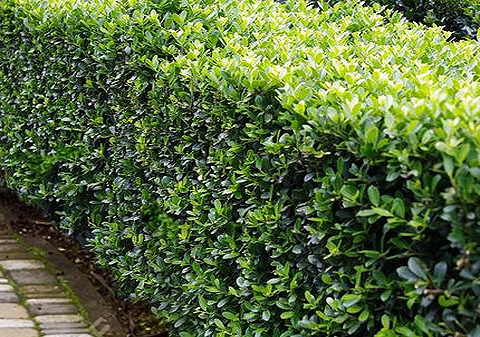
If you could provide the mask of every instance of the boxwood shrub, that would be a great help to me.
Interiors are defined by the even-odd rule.
[[[0,3],[0,158],[7,182],[26,199],[58,217],[60,228],[88,243],[102,265],[110,269],[117,279],[120,291],[130,297],[151,302],[153,311],[170,322],[172,336],[266,336],[270,337],[345,336],[480,336],[480,271],[480,150],[480,71],[478,43],[472,41],[448,42],[449,33],[405,21],[402,16],[378,6],[366,7],[353,0],[312,8],[302,1],[205,0],[172,2],[168,0],[88,1],[5,0]]]

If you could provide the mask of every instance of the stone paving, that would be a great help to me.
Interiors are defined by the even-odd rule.
[[[15,238],[13,234],[4,226],[0,224],[0,337],[97,337],[101,336],[94,328],[92,324],[83,317],[77,303],[68,292],[64,282],[59,278],[55,269],[43,262],[41,258],[29,252],[29,247],[20,240]]]

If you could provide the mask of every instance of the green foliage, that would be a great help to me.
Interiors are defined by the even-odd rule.
[[[0,154],[8,182],[33,203],[55,208],[65,230],[88,239],[100,263],[112,270],[125,294],[151,302],[155,313],[171,322],[172,336],[266,336],[270,337],[319,336],[477,336],[479,330],[480,280],[480,162],[479,141],[480,94],[478,44],[471,41],[447,42],[447,32],[406,22],[399,14],[346,1],[331,7],[323,2],[317,10],[295,0],[281,5],[272,1],[153,1],[105,2],[99,11],[97,2],[6,0],[0,3],[0,105]]]
[[[445,27],[445,29],[452,31],[456,38],[463,38],[468,37],[473,38],[477,38],[477,32],[480,27],[479,8],[479,4],[477,0],[367,0],[366,3],[379,3],[390,7],[400,11],[409,19],[425,23],[429,25],[434,24]]]

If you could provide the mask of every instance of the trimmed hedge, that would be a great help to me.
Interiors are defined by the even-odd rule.
[[[56,211],[63,229],[88,241],[101,263],[114,273],[124,294],[151,302],[155,313],[171,322],[172,336],[380,336],[479,336],[480,271],[480,162],[479,141],[480,94],[478,44],[471,41],[447,42],[448,33],[406,22],[400,15],[376,6],[369,8],[349,0],[331,7],[324,3],[316,10],[297,0],[279,4],[271,0],[126,1],[122,3],[89,1],[4,0],[0,4],[0,105],[0,154],[9,186],[37,205]]]

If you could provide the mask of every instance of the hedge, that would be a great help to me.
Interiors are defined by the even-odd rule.
[[[480,336],[480,265],[480,160],[479,141],[480,95],[478,43],[472,41],[448,42],[449,33],[408,22],[399,14],[377,6],[365,7],[352,0],[330,6],[323,2],[315,10],[302,1],[205,0],[173,2],[168,0],[86,1],[3,0],[0,4],[0,155],[8,184],[28,201],[56,214],[61,229],[88,242],[99,263],[112,271],[123,294],[152,303],[152,311],[171,323],[172,336],[263,336],[274,337],[343,336]]]
[[[434,24],[445,27],[445,29],[452,31],[454,38],[477,38],[477,32],[480,27],[480,3],[476,0],[367,0],[366,3],[379,3],[395,9],[401,11],[407,18],[430,25]]]

